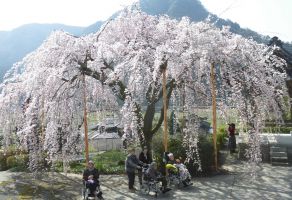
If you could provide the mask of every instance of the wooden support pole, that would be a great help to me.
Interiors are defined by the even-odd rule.
[[[41,139],[42,145],[44,144],[45,136],[44,131],[45,121],[44,123],[45,119],[45,115],[44,100],[44,93],[42,96],[42,103],[41,108],[42,106],[41,115]]]
[[[86,89],[85,74],[82,74],[83,89],[84,103],[84,132],[85,138],[84,136],[85,144],[85,153],[86,161],[86,165],[88,165],[89,158],[88,137],[88,133],[87,116],[87,112],[86,95]]]
[[[167,99],[166,82],[166,69],[163,69],[163,99],[164,115],[164,138],[163,136],[164,140],[163,138],[164,144],[164,149],[166,153],[168,149],[168,140],[167,123]]]
[[[213,136],[214,154],[215,168],[216,172],[218,170],[217,155],[217,140],[216,131],[217,127],[216,122],[216,82],[214,68],[215,70],[215,65],[216,64],[212,63],[211,68],[211,83],[212,101],[212,112],[213,132]]]

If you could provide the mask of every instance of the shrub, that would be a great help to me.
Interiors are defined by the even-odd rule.
[[[119,160],[117,164],[117,165],[122,166],[126,165],[125,164],[125,160]]]
[[[228,134],[224,126],[220,126],[217,130],[216,138],[217,142],[217,149],[220,150],[224,145],[228,136]]]
[[[2,151],[1,153],[0,151],[0,169],[1,171],[9,169],[7,167],[7,166],[6,162],[7,158]]]
[[[202,172],[198,172],[198,166],[191,161],[187,166],[192,176],[197,176],[202,174],[205,175],[209,174],[212,170],[212,166],[214,166],[213,145],[212,137],[203,135],[200,135],[199,138],[199,144],[198,142],[200,160],[201,162]],[[169,138],[168,149],[168,151],[173,153],[176,159],[177,158],[182,157],[182,160],[185,160],[186,156],[185,149],[183,146],[182,141],[182,137],[180,136],[175,136],[177,137],[173,137]],[[162,158],[164,150],[164,148],[162,140],[162,134],[160,134],[155,136],[153,140],[153,144],[154,158],[155,160],[158,164],[160,167],[163,163]]]
[[[10,167],[10,170],[15,171],[27,171],[28,161],[29,163],[29,158],[28,154],[19,154],[21,155],[10,156],[15,158],[16,163],[13,163],[14,161],[13,159],[11,160],[12,164],[11,162],[12,166],[14,164],[16,165]],[[8,164],[8,160],[9,156],[7,159],[7,166]]]
[[[28,165],[29,158],[27,154],[19,154],[21,155],[16,155],[7,157],[6,164],[8,169],[9,168],[16,168],[16,171],[22,171],[27,169],[27,163]]]
[[[18,163],[17,162],[16,156],[8,156],[6,162],[8,168],[11,168],[16,167]]]
[[[209,136],[203,136],[203,135],[199,137],[199,141],[198,145],[199,149],[199,153],[201,162],[202,171],[193,173],[193,174],[198,175],[207,175],[211,172],[214,165],[214,161],[213,140],[212,136],[208,135]]]

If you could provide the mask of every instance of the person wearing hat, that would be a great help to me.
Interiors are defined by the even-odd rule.
[[[141,169],[141,167],[139,165],[139,161],[136,155],[135,154],[135,149],[133,148],[129,148],[128,151],[129,154],[128,155],[125,162],[125,168],[128,178],[128,183],[129,191],[131,192],[135,192],[136,190],[136,188],[134,188],[135,176],[135,170],[137,169]]]
[[[99,188],[99,192],[97,194],[97,186],[98,188],[100,187],[99,182],[99,174],[98,170],[94,167],[94,162],[90,160],[88,163],[87,169],[84,170],[83,175],[83,180],[85,181],[86,187],[87,188],[89,188],[91,194],[93,194],[101,198],[102,194]]]

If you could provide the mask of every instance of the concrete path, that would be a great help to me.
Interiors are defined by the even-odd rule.
[[[272,166],[269,164],[262,164],[257,173],[257,177],[254,181],[250,175],[245,172],[244,163],[239,161],[233,156],[227,155],[228,163],[222,167],[230,172],[226,175],[220,175],[209,177],[193,179],[194,185],[184,188],[176,188],[165,194],[159,194],[157,199],[181,199],[179,200],[210,199],[234,199],[238,200],[247,199],[255,199],[259,200],[263,199],[272,200],[276,199],[285,200],[292,199],[292,167]],[[25,173],[13,173],[6,171],[0,173],[0,200],[13,199],[71,199],[81,200],[81,175],[75,175],[71,174],[67,176],[60,174],[44,174],[37,179],[33,178],[31,174]],[[154,195],[144,195],[139,192],[133,193],[129,193],[127,187],[127,177],[124,175],[101,175],[101,186],[106,200],[112,200],[155,199]],[[29,190],[32,195],[28,195]]]

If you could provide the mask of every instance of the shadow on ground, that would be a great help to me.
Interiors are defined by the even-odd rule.
[[[11,180],[7,181],[1,182],[1,188],[0,193],[2,197],[5,196],[9,197],[14,196],[19,198],[16,199],[54,199],[59,200],[67,199],[69,200],[76,199],[76,196],[80,196],[82,187],[80,179],[68,177],[58,173],[40,173],[36,174],[30,173],[12,173]]]

